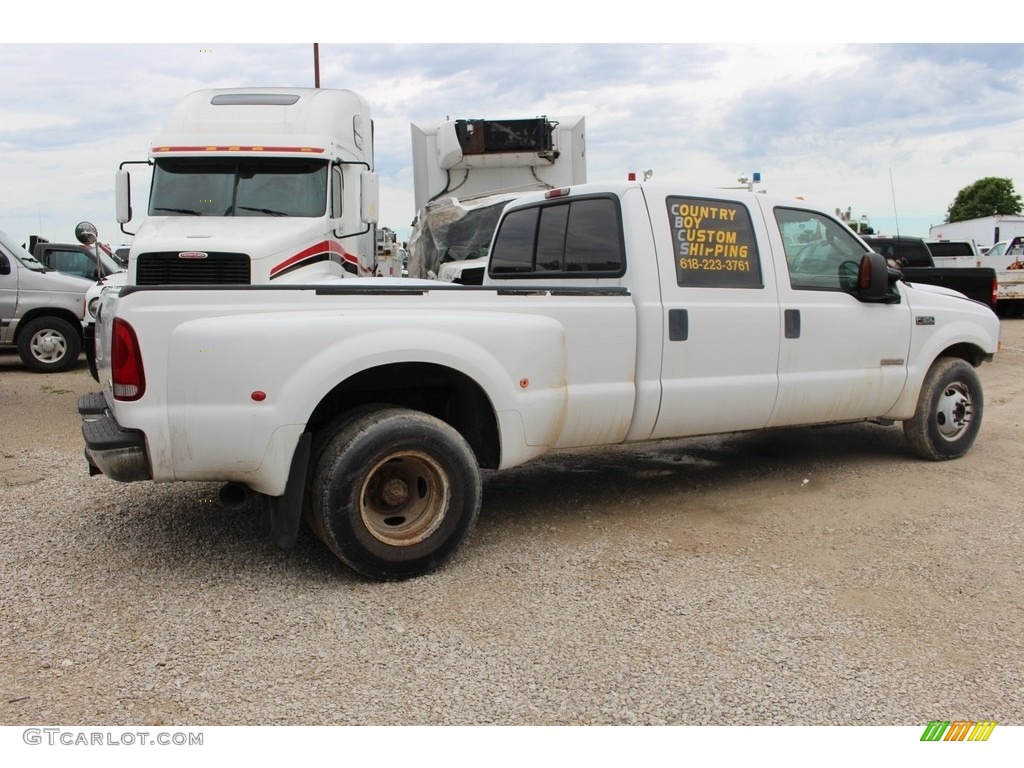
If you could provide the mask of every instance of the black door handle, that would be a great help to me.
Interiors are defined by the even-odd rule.
[[[669,341],[684,341],[688,339],[688,311],[684,309],[670,309],[668,314],[669,336]]]
[[[784,313],[785,339],[795,339],[800,337],[801,331],[801,320],[800,311],[795,309],[787,309]]]

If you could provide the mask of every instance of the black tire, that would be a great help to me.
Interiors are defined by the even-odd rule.
[[[70,369],[76,364],[82,348],[82,341],[79,333],[71,323],[59,317],[46,316],[32,319],[20,330],[18,341],[19,356],[26,367],[37,372],[62,372]]]
[[[446,563],[472,531],[481,505],[481,480],[475,454],[460,434],[439,419],[411,410],[383,406],[378,409],[353,413],[328,425],[317,442],[308,497],[307,520],[318,536],[339,559],[361,574],[380,580],[397,580],[425,574]]]
[[[959,358],[940,358],[935,361],[925,377],[914,416],[903,423],[905,434],[915,452],[927,459],[938,461],[959,458],[972,447],[981,426],[984,404],[981,383],[976,371],[970,364]]]

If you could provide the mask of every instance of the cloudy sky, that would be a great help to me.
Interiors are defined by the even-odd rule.
[[[779,27],[785,34],[765,34],[756,18],[734,29],[715,19],[714,34],[700,35],[709,19],[688,14],[689,3],[659,6],[641,25],[611,21],[587,42],[583,33],[564,35],[580,42],[557,42],[570,17],[509,23],[510,35],[476,34],[466,20],[455,26],[434,20],[422,43],[402,38],[417,28],[415,18],[387,24],[376,18],[367,35],[355,35],[342,18],[277,28],[273,22],[243,28],[215,18],[201,28],[212,39],[181,43],[196,32],[184,22],[162,29],[159,19],[131,32],[91,21],[99,33],[64,23],[49,39],[0,43],[0,227],[20,242],[36,232],[55,240],[71,240],[75,223],[92,219],[107,243],[131,242],[114,221],[113,177],[120,161],[142,160],[175,100],[198,88],[239,86],[312,86],[314,45],[305,38],[319,38],[320,85],[357,91],[368,98],[375,122],[377,169],[381,175],[381,223],[403,232],[414,217],[410,123],[434,123],[447,119],[584,115],[586,122],[588,180],[623,180],[629,171],[653,170],[655,180],[707,186],[735,186],[739,176],[759,170],[768,193],[803,197],[831,211],[838,208],[867,216],[880,231],[919,235],[940,222],[959,189],[986,175],[1008,177],[1024,192],[1024,45],[983,43],[901,43],[842,43],[846,23],[827,34],[793,23]],[[955,21],[944,37],[977,38],[970,24]],[[677,39],[700,38],[718,42],[643,42],[675,34]],[[989,15],[982,25],[1007,35],[1012,24],[1000,25]],[[48,29],[43,9],[34,29]],[[903,40],[920,37],[904,25]],[[531,35],[530,24],[547,32]]]

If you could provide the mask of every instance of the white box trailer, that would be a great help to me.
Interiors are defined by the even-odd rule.
[[[929,239],[940,240],[972,240],[980,247],[987,248],[1000,241],[1006,241],[1018,236],[1024,236],[1024,216],[1016,215],[996,215],[957,222],[934,225],[929,228]]]

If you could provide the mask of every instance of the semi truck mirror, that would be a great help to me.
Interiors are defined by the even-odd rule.
[[[379,219],[379,176],[373,171],[363,171],[360,175],[360,214],[362,222],[368,224],[376,224]]]
[[[124,224],[129,222],[132,216],[131,212],[130,193],[130,180],[129,173],[125,170],[121,169],[116,172],[115,179],[115,198],[116,218],[119,224]]]

